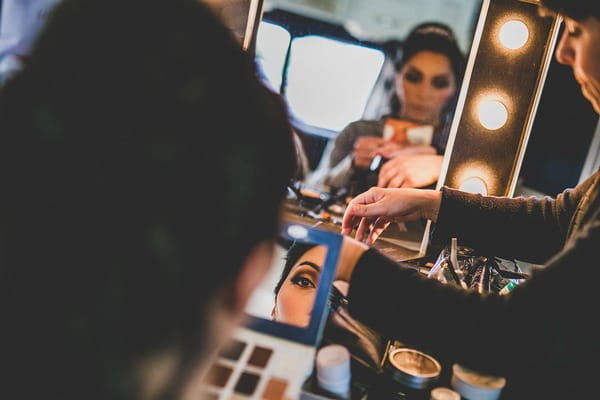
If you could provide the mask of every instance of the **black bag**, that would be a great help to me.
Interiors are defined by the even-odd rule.
[[[521,269],[515,260],[506,260],[494,256],[477,254],[474,249],[457,245],[456,260],[452,261],[451,246],[443,248],[434,264],[429,271],[428,276],[446,283],[456,284],[465,288],[472,288],[482,292],[493,292],[503,294],[529,277]]]
[[[354,361],[371,370],[376,373],[382,372],[383,364],[385,360],[390,341],[377,332],[352,317],[347,310],[348,302],[345,296],[333,285],[330,297],[330,310],[323,335],[323,344],[340,344],[346,347],[349,351]]]

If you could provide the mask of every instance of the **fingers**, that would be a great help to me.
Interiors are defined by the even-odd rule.
[[[383,217],[380,217],[372,224],[370,232],[368,237],[366,243],[370,245],[373,244],[389,225],[391,221],[387,218]]]
[[[386,191],[375,187],[353,198],[347,207],[343,217],[341,234],[349,236],[356,227],[355,239],[362,242],[366,240],[367,244],[375,241],[380,234],[386,229],[389,224],[389,218],[383,216],[385,209],[385,199]]]
[[[394,158],[396,154],[402,150],[403,146],[399,145],[399,144],[392,141],[389,141],[382,144],[377,151],[377,153],[382,155],[385,158],[390,159]]]
[[[348,235],[357,227],[363,217],[368,217],[372,215],[376,215],[372,209],[373,204],[378,202],[380,199],[380,195],[376,188],[372,188],[367,191],[358,195],[351,200],[347,207],[343,217],[341,234]]]
[[[354,229],[356,227],[362,222],[363,216],[367,215],[368,211],[368,205],[356,204],[349,204],[344,214],[342,222],[342,228],[341,233],[345,235],[349,235]]]
[[[406,179],[404,175],[398,174],[395,177],[388,182],[387,187],[392,188],[397,188],[406,187]]]
[[[374,243],[390,224],[391,220],[385,217],[380,217],[370,218],[362,217],[359,222],[356,231],[355,238],[357,241],[364,242],[369,245]]]
[[[362,218],[359,224],[356,232],[355,239],[362,242],[370,233],[370,227],[372,223],[374,220],[374,218]]]
[[[391,168],[389,167],[393,165],[394,161],[395,160],[391,160],[382,166],[378,176],[378,181],[377,186],[380,187],[388,187],[388,184],[390,180],[395,174],[396,171],[395,168]]]
[[[382,171],[379,172],[377,186],[380,187],[387,187],[388,182],[389,180],[386,174],[382,174]]]
[[[359,209],[361,205],[351,205],[349,204],[344,214],[342,221],[342,225],[341,234],[346,235],[351,234],[354,229],[358,224],[362,218],[360,215],[363,213]]]
[[[405,177],[403,173],[396,169],[382,169],[378,177],[378,182],[377,186],[384,188],[397,188],[402,187]]]

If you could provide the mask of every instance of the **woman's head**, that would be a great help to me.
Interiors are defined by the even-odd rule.
[[[10,398],[12,388],[23,398],[37,398],[41,389],[47,397],[133,399],[139,394],[133,374],[140,361],[172,347],[178,351],[177,374],[168,390],[175,391],[218,336],[226,336],[213,316],[236,316],[242,297],[237,296],[243,270],[258,248],[267,250],[278,230],[279,212],[294,165],[292,136],[284,102],[257,80],[253,61],[233,35],[203,3],[196,0],[61,0],[22,70],[4,86],[0,95],[0,173],[4,191],[2,197],[2,278],[0,284],[4,321],[0,350],[4,366],[11,365],[10,386],[0,385],[0,398]],[[258,263],[248,277],[261,273]]]
[[[563,64],[571,66],[576,80],[580,85],[582,93],[591,104],[596,112],[600,114],[600,2],[585,0],[542,0],[542,5],[547,9],[561,14],[564,18],[564,30],[555,52],[557,61]]]
[[[324,246],[296,242],[287,251],[285,264],[279,281],[275,289],[275,303],[272,313],[273,320],[303,327],[308,326],[316,294],[321,271],[328,249]]]
[[[445,113],[453,108],[458,88],[462,80],[464,65],[464,57],[450,28],[440,23],[423,23],[414,28],[403,43],[401,55],[395,64],[396,77],[395,82],[397,104],[392,105],[392,110],[398,117],[422,123],[437,125],[441,122]]]

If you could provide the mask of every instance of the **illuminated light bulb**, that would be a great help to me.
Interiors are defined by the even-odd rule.
[[[508,118],[508,113],[506,107],[500,102],[496,100],[486,100],[481,103],[478,110],[478,114],[480,122],[484,127],[490,130],[495,130],[503,126],[506,122]]]
[[[516,20],[510,20],[502,25],[499,32],[499,39],[502,44],[506,47],[510,49],[517,49],[523,46],[527,42],[529,35],[529,31],[526,25],[522,21]]]
[[[459,189],[466,192],[472,193],[476,193],[484,195],[487,195],[487,186],[485,182],[481,178],[477,177],[472,177],[463,182],[460,186]]]

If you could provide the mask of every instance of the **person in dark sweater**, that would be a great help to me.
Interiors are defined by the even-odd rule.
[[[503,399],[577,399],[593,397],[597,391],[595,362],[600,358],[600,331],[597,314],[600,277],[600,169],[576,187],[567,189],[553,198],[507,198],[470,194],[446,187],[439,190],[373,188],[351,200],[344,216],[342,233],[349,236],[356,229],[355,237],[346,236],[344,246],[355,253],[356,265],[342,268],[337,277],[349,281],[349,309],[353,316],[381,332],[482,373],[506,377],[507,383],[502,394]],[[426,278],[409,268],[402,268],[368,245],[373,243],[391,221],[409,221],[423,218],[433,220],[432,243],[449,243],[450,238],[459,237],[462,244],[503,257],[544,264],[532,272],[531,277],[506,295],[491,293],[482,294]],[[584,95],[600,114],[600,3],[583,0],[541,0],[544,12],[561,13],[566,27],[556,50],[558,62],[571,66]]]

